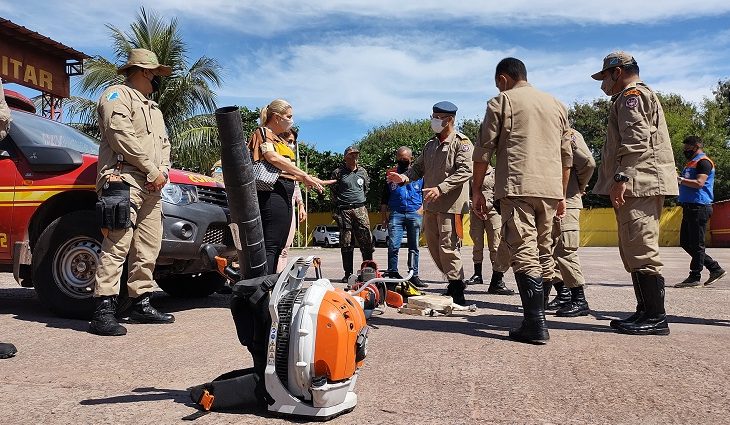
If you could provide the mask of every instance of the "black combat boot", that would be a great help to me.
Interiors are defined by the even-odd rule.
[[[482,263],[474,263],[474,275],[465,282],[469,285],[480,284],[484,283],[483,282],[482,275]]]
[[[488,294],[505,295],[514,295],[514,291],[507,288],[503,280],[504,273],[502,272],[493,271],[491,279],[490,284],[487,291]]]
[[[131,311],[129,315],[129,322],[132,323],[157,324],[162,324],[173,323],[175,320],[174,316],[170,314],[162,313],[151,305],[150,301],[151,293],[146,293],[137,298],[131,308]]]
[[[515,273],[519,293],[522,301],[524,318],[520,327],[509,331],[509,338],[517,341],[538,344],[544,344],[549,340],[549,336],[544,311],[544,301],[542,277],[532,277],[522,273]]]
[[[543,282],[543,288],[544,302],[545,310],[547,310],[547,306],[549,302],[549,298],[553,285],[552,281],[548,281],[550,282]]]
[[[572,317],[585,316],[589,314],[589,307],[584,294],[584,286],[582,285],[575,288],[570,288],[571,296],[571,302],[556,311],[556,316],[561,317]]]
[[[13,357],[17,353],[17,349],[16,348],[13,344],[7,343],[0,343],[0,359],[5,359]]]
[[[615,329],[619,329],[619,326],[628,323],[632,323],[642,316],[645,310],[644,303],[644,299],[641,291],[639,287],[638,278],[638,272],[633,272],[631,274],[634,291],[637,302],[636,311],[630,316],[624,319],[616,319],[610,321],[610,327]]]
[[[344,272],[344,276],[341,283],[348,283],[349,278],[353,273],[353,265],[354,259],[353,261],[354,251],[352,250],[348,251],[344,250],[341,250],[341,255]]]
[[[638,285],[644,299],[645,311],[642,315],[633,322],[629,322],[618,325],[618,331],[624,333],[636,335],[668,335],[670,332],[665,312],[664,303],[665,292],[664,285],[664,278],[660,275],[650,275],[641,273],[637,273]]]
[[[464,290],[466,287],[465,281],[458,279],[460,280],[450,280],[447,289],[447,295],[451,296],[454,303],[462,306],[466,305],[466,302],[464,294]]]
[[[93,314],[88,330],[89,333],[104,336],[121,336],[127,333],[126,328],[120,325],[115,317],[116,311],[116,297],[112,296],[95,297],[96,308]]]
[[[554,299],[547,304],[546,310],[557,310],[570,303],[571,299],[571,293],[570,289],[566,287],[562,281],[557,281],[552,283],[555,288],[557,293]]]

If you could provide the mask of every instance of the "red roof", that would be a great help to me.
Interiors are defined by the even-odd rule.
[[[80,61],[90,57],[84,53],[76,50],[41,34],[14,23],[4,18],[0,18],[0,35],[11,37],[20,41],[28,43],[51,54],[70,60],[74,59]]]

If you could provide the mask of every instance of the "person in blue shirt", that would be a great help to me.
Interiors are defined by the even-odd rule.
[[[418,276],[419,254],[419,241],[423,215],[422,209],[423,199],[422,191],[423,187],[423,178],[406,183],[391,183],[386,181],[381,198],[381,213],[383,217],[383,225],[387,223],[389,239],[388,246],[388,274],[392,277],[400,278],[398,267],[399,250],[401,245],[404,231],[407,235],[408,251],[408,265],[414,272],[411,282],[414,286],[422,288],[429,286],[422,282]],[[412,150],[404,145],[397,150],[396,157],[397,166],[387,171],[402,174],[406,172],[410,166],[413,159]]]
[[[679,189],[679,196],[678,201],[682,206],[683,214],[680,232],[680,246],[691,256],[690,273],[687,279],[675,285],[675,287],[692,287],[701,285],[701,273],[704,267],[710,271],[709,279],[703,285],[710,285],[728,274],[720,265],[705,252],[705,236],[707,224],[712,214],[713,191],[715,172],[715,167],[713,161],[702,151],[703,143],[699,136],[689,136],[684,139],[683,152],[688,161],[678,179]]]

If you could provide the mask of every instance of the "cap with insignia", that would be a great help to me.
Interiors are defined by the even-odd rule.
[[[629,54],[625,52],[620,51],[618,52],[613,52],[609,54],[604,58],[603,62],[603,66],[602,70],[598,72],[591,75],[594,80],[602,80],[603,76],[602,74],[605,70],[620,66],[629,65],[636,65],[637,63],[635,59]]]
[[[360,152],[358,148],[354,146],[349,146],[345,149],[344,154],[345,156],[351,153],[358,153]]]
[[[455,115],[458,109],[456,105],[448,101],[442,101],[433,105],[433,113],[441,113]]]
[[[123,74],[126,69],[134,66],[147,69],[156,70],[158,75],[163,76],[167,76],[171,75],[171,67],[160,64],[155,53],[146,49],[131,49],[129,55],[127,62],[121,67],[117,71],[118,74]]]

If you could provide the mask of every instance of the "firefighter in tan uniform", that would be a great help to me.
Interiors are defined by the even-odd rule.
[[[172,323],[174,319],[173,315],[160,313],[150,303],[150,296],[154,288],[153,273],[162,238],[161,190],[167,181],[170,164],[170,145],[160,108],[148,96],[159,89],[160,76],[170,76],[171,68],[159,64],[155,53],[144,49],[132,49],[127,62],[118,72],[126,76],[126,84],[111,86],[103,92],[97,108],[101,139],[99,151],[97,186],[99,201],[97,206],[104,238],[98,267],[94,294],[97,304],[88,332],[100,335],[125,335],[127,330],[115,320],[116,298],[119,293],[123,266],[127,257],[129,262],[129,276],[124,289],[134,301],[128,321],[139,323]]]
[[[602,81],[601,88],[612,100],[608,123],[607,138],[602,150],[602,159],[593,193],[609,196],[615,211],[618,227],[619,251],[626,270],[631,273],[637,304],[636,312],[625,320],[613,320],[610,326],[624,333],[635,334],[670,334],[664,307],[664,279],[661,273],[662,264],[659,254],[659,222],[665,196],[678,196],[677,176],[671,143],[661,103],[655,93],[640,80],[638,64],[632,56],[624,52],[614,52],[604,58],[602,70],[592,75],[593,79]]]
[[[562,219],[554,221],[552,232],[553,244],[553,257],[556,263],[556,279],[552,282],[545,282],[545,299],[548,299],[551,286],[555,286],[558,294],[554,300],[546,306],[546,310],[557,309],[556,316],[563,317],[573,317],[589,315],[589,307],[585,298],[584,287],[585,282],[577,252],[580,245],[580,212],[583,207],[582,196],[588,183],[592,176],[597,163],[579,131],[571,130],[571,144],[573,156],[573,165],[570,172],[566,196],[566,214]]]
[[[443,101],[434,105],[431,123],[431,127],[436,135],[427,142],[422,153],[405,174],[389,173],[388,181],[399,184],[423,178],[424,219],[423,227],[429,251],[438,269],[445,274],[449,282],[446,293],[452,297],[455,303],[465,305],[464,291],[465,287],[463,267],[459,249],[461,239],[463,239],[462,214],[468,209],[468,182],[472,175],[472,142],[463,134],[455,131],[455,123],[457,108],[452,102]]]
[[[0,142],[7,136],[11,119],[10,116],[10,110],[5,100],[3,87],[2,86],[2,81],[0,78]],[[0,343],[0,359],[13,357],[17,352],[16,348],[13,344],[7,343]]]
[[[482,270],[484,251],[484,237],[486,232],[490,263],[492,268],[492,274],[487,294],[513,295],[514,291],[506,287],[503,278],[504,274],[509,268],[509,254],[506,245],[501,244],[501,216],[493,206],[494,200],[494,168],[488,167],[482,187],[482,193],[485,199],[487,212],[484,220],[471,207],[470,212],[470,228],[469,233],[473,243],[472,254],[474,266],[474,274],[466,283],[470,285],[483,283]]]
[[[488,102],[485,117],[480,129],[479,142],[474,152],[473,207],[478,214],[485,217],[486,203],[480,189],[491,157],[496,151],[495,182],[495,202],[499,202],[502,224],[502,237],[510,251],[511,263],[524,309],[524,319],[520,328],[509,331],[510,338],[524,342],[545,343],[549,338],[545,320],[543,282],[553,278],[555,265],[552,255],[551,232],[555,215],[562,219],[565,213],[565,192],[572,160],[570,137],[566,107],[553,97],[532,87],[527,81],[527,72],[524,64],[516,58],[505,58],[496,66],[495,81],[500,93]]]

